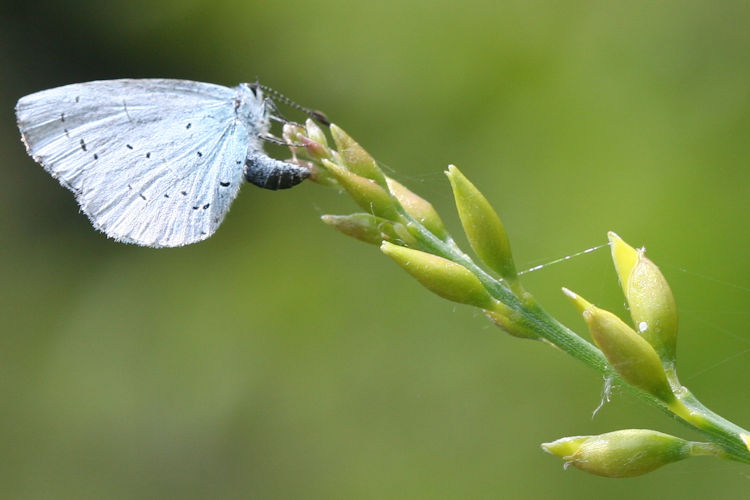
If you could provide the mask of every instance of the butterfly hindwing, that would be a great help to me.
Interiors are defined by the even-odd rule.
[[[66,187],[73,191],[82,209],[96,227],[117,240],[155,247],[184,245],[207,238],[216,230],[237,193],[242,179],[243,165],[249,149],[259,149],[257,133],[249,134],[246,126],[236,115],[237,89],[199,82],[160,79],[156,80],[112,80],[69,85],[32,94],[19,100],[16,110],[20,130],[29,153]]]

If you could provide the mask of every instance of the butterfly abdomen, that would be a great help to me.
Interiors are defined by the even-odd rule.
[[[276,160],[260,152],[249,152],[244,169],[244,175],[246,180],[255,185],[266,189],[275,190],[290,188],[300,183],[310,175],[309,170],[300,166]]]

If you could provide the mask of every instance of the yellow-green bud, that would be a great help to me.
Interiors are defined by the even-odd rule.
[[[324,167],[317,163],[310,161],[302,161],[298,159],[294,163],[309,169],[310,173],[309,180],[325,186],[335,187],[339,187],[339,184],[336,178]]]
[[[305,122],[306,135],[311,139],[327,148],[328,148],[328,144],[326,136],[322,129],[311,119],[309,117]]]
[[[493,309],[484,311],[488,318],[505,332],[513,336],[521,338],[538,339],[539,335],[537,332],[525,325],[524,320],[518,312],[512,310],[503,304],[498,302]]]
[[[674,364],[676,351],[677,327],[678,323],[676,305],[669,285],[657,266],[645,256],[643,249],[633,249],[612,231],[607,234],[612,247],[612,256],[622,289],[628,303],[632,320],[637,332],[652,345],[665,363]]]
[[[335,124],[330,124],[330,131],[342,160],[348,169],[360,176],[373,180],[381,186],[385,186],[385,176],[373,157],[353,139]]]
[[[388,192],[372,180],[358,175],[324,158],[321,162],[330,173],[336,178],[339,183],[362,208],[368,212],[380,217],[390,220],[398,220],[399,216],[391,196]]]
[[[740,434],[740,437],[749,451],[750,451],[750,435],[746,434]]]
[[[424,286],[434,293],[450,301],[471,305],[485,309],[492,308],[495,302],[476,276],[464,267],[444,258],[384,241],[381,246],[381,251],[390,257]]]
[[[544,450],[565,460],[565,467],[572,465],[587,472],[597,475],[614,478],[634,477],[650,472],[664,465],[684,459],[696,454],[705,454],[700,452],[694,453],[694,445],[700,445],[704,443],[694,443],[657,431],[642,429],[628,429],[592,436],[582,436],[566,437],[550,443],[541,444]]]
[[[516,280],[516,272],[507,235],[502,222],[487,200],[475,186],[455,167],[455,166],[450,165],[446,173],[452,188],[457,208],[464,230],[471,245],[475,252],[484,263],[504,278],[510,280]]]
[[[405,211],[436,236],[441,239],[447,238],[447,231],[440,217],[434,208],[431,203],[417,195],[398,182],[390,178],[386,178],[387,185],[392,194],[398,199]]]
[[[411,224],[406,225],[398,222],[390,222],[390,232],[387,233],[394,236],[391,238],[386,240],[403,246],[415,248],[419,245],[418,239],[410,229]]]
[[[326,158],[330,158],[330,150],[326,146],[303,135],[298,136],[298,141],[304,146],[305,150],[310,157],[319,160]]]
[[[324,215],[321,217],[322,221],[342,233],[368,243],[379,245],[385,240],[401,241],[407,245],[416,245],[417,243],[413,236],[409,233],[403,225],[365,213],[358,213],[354,214],[339,216],[333,215]]]
[[[594,306],[570,290],[563,288],[563,292],[581,312],[596,345],[600,348],[612,367],[626,382],[651,394],[666,403],[670,403],[676,399],[669,385],[664,368],[654,348],[618,317],[612,313]]]

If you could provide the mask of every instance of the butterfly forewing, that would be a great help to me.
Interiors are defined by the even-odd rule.
[[[118,240],[156,247],[184,245],[207,238],[216,230],[237,193],[242,179],[242,167],[249,148],[259,148],[256,130],[250,134],[236,114],[237,90],[212,84],[177,80],[111,80],[70,85],[33,94],[19,100],[16,110],[20,129],[30,154],[64,185],[74,192],[83,212],[87,214],[97,228]]]

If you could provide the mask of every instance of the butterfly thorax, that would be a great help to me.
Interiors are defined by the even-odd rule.
[[[234,88],[237,91],[235,99],[235,111],[237,118],[246,128],[250,137],[258,137],[268,133],[270,126],[269,114],[266,105],[265,98],[260,88],[254,87],[251,84],[243,83]]]

